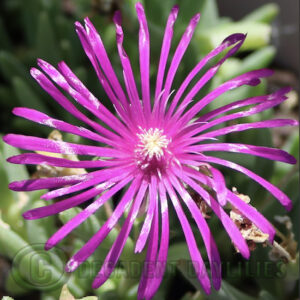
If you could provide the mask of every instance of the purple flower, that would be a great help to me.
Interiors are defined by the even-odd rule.
[[[168,206],[173,205],[183,230],[192,261],[200,282],[206,293],[210,293],[211,283],[183,207],[187,207],[195,221],[203,238],[211,268],[212,283],[215,289],[219,289],[221,284],[220,258],[215,242],[205,219],[193,196],[200,196],[218,217],[238,251],[247,259],[250,255],[248,246],[237,226],[222,207],[228,202],[247,218],[273,241],[275,231],[271,224],[255,209],[243,201],[233,192],[227,188],[222,174],[214,165],[221,165],[246,175],[268,190],[287,209],[291,209],[291,201],[282,191],[253,172],[233,162],[207,155],[206,152],[222,151],[248,154],[295,165],[295,158],[279,149],[234,143],[220,143],[216,138],[230,133],[252,129],[298,125],[294,120],[278,119],[232,125],[217,129],[212,128],[217,125],[261,112],[277,105],[284,101],[289,88],[282,89],[272,94],[240,100],[203,114],[202,109],[226,91],[245,85],[255,86],[260,83],[260,79],[271,75],[272,71],[265,69],[252,71],[225,82],[202,98],[192,103],[199,90],[213,77],[224,62],[240,48],[245,38],[245,34],[234,34],[226,38],[219,46],[204,57],[190,72],[178,89],[172,94],[173,80],[199,20],[199,13],[192,18],[177,47],[167,70],[167,65],[173,33],[173,28],[178,12],[177,5],[173,8],[167,21],[158,68],[154,97],[150,94],[150,41],[146,17],[142,6],[139,2],[136,7],[140,27],[139,34],[139,54],[141,85],[141,95],[136,85],[130,61],[123,47],[123,33],[120,14],[116,13],[114,18],[117,46],[123,70],[125,92],[118,80],[99,35],[89,20],[85,18],[85,27],[76,22],[76,31],[87,54],[107,95],[115,107],[116,115],[112,114],[80,81],[64,62],[58,63],[58,70],[45,61],[37,60],[41,70],[32,67],[31,74],[46,92],[50,94],[64,109],[90,128],[75,126],[32,109],[24,108],[14,108],[13,113],[28,120],[83,137],[106,146],[90,146],[8,133],[4,138],[5,143],[27,150],[101,157],[95,160],[74,160],[37,153],[27,153],[8,158],[9,162],[19,164],[44,165],[67,168],[97,169],[84,174],[26,180],[10,183],[10,189],[17,191],[29,191],[41,189],[52,189],[41,197],[46,200],[64,196],[65,198],[47,206],[33,209],[24,213],[24,218],[32,220],[53,215],[81,204],[97,195],[94,201],[62,227],[46,242],[45,249],[51,249],[91,215],[120,190],[126,190],[111,216],[99,230],[68,262],[66,270],[73,271],[92,254],[114,227],[128,208],[128,215],[93,284],[95,289],[106,281],[115,267],[138,214],[145,211],[145,219],[136,243],[135,252],[141,252],[148,240],[146,259],[138,291],[138,299],[151,299],[161,283],[167,259],[169,236],[169,225]],[[79,104],[95,116],[101,122],[96,122],[84,114],[64,96],[60,89],[69,94]],[[195,83],[190,83],[210,61],[223,54],[222,58]],[[161,270],[155,276],[149,276],[157,269]]]

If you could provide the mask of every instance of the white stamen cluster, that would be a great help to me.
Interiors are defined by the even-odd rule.
[[[144,156],[145,159],[150,160],[155,156],[158,160],[162,157],[164,153],[164,148],[165,150],[170,142],[170,141],[163,133],[163,131],[158,129],[159,128],[151,128],[147,130],[145,129],[140,128],[140,129],[142,133],[136,134],[139,138],[139,142],[136,149],[135,148],[135,152],[143,156]]]

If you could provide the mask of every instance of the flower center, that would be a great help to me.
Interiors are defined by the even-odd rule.
[[[170,140],[163,134],[163,130],[156,128],[151,128],[147,130],[140,128],[141,132],[137,134],[139,141],[136,147],[135,151],[138,165],[140,165],[142,169],[147,168],[150,164],[150,162],[155,162],[153,161],[160,162],[166,151],[168,153],[167,147],[170,142]]]

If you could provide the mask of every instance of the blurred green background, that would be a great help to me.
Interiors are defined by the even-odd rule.
[[[13,116],[10,111],[16,106],[31,107],[77,125],[76,120],[59,107],[35,82],[29,75],[30,67],[35,66],[37,57],[56,64],[63,59],[87,86],[103,103],[112,108],[90,64],[83,51],[74,29],[74,22],[89,16],[99,31],[117,73],[121,79],[122,72],[116,48],[114,26],[112,22],[113,13],[117,8],[122,11],[125,36],[125,48],[132,61],[134,73],[139,75],[138,56],[138,24],[135,13],[134,0],[1,0],[0,5],[0,135],[10,132],[43,137],[47,137],[51,130]],[[176,24],[172,50],[173,51],[190,19],[197,12],[201,12],[201,19],[194,37],[175,78],[174,88],[178,87],[193,66],[209,51],[231,33],[240,32],[248,34],[245,44],[236,56],[228,60],[209,84],[197,95],[197,99],[226,80],[248,71],[269,66],[276,69],[274,76],[256,87],[242,87],[222,95],[206,109],[211,109],[236,100],[273,91],[284,86],[292,86],[294,90],[287,101],[279,107],[256,116],[245,118],[244,122],[256,121],[277,117],[298,118],[298,57],[291,51],[294,41],[284,28],[299,21],[286,18],[287,6],[259,1],[256,7],[246,8],[240,1],[190,0],[143,0],[150,28],[151,42],[151,81],[154,83],[166,19],[172,6],[176,3],[181,7]],[[101,260],[117,234],[117,228],[102,247],[94,255],[87,265],[68,276],[62,273],[64,263],[103,223],[106,217],[105,211],[100,211],[65,240],[50,254],[43,252],[43,244],[53,232],[74,215],[81,208],[71,210],[57,216],[35,221],[24,221],[20,215],[27,209],[45,205],[39,198],[42,192],[28,193],[15,193],[7,189],[8,182],[27,178],[35,172],[34,168],[28,169],[19,165],[10,165],[4,161],[8,157],[17,154],[18,150],[4,144],[0,140],[0,296],[9,295],[16,299],[68,300],[72,299],[66,288],[61,295],[62,284],[67,283],[69,289],[76,299],[95,294],[100,299],[136,299],[138,278],[129,281],[124,274],[126,267],[125,258],[131,257],[134,236],[127,242],[123,262],[117,269],[117,274],[98,290],[90,289],[93,276],[100,266],[95,266],[92,261]],[[298,295],[298,257],[294,251],[299,235],[299,201],[298,194],[299,184],[298,167],[247,156],[225,154],[219,156],[241,163],[278,186],[290,196],[294,204],[293,210],[287,214],[274,198],[270,197],[264,190],[244,176],[223,169],[228,187],[237,187],[239,192],[250,196],[252,204],[283,232],[285,247],[292,259],[270,258],[271,247],[258,244],[249,261],[245,261],[237,254],[217,219],[213,217],[208,220],[219,247],[223,264],[223,284],[221,290],[205,296],[183,261],[189,257],[182,232],[173,211],[171,211],[171,237],[169,255],[170,265],[155,299],[179,300],[190,299],[296,299]],[[299,146],[298,129],[280,128],[275,130],[260,130],[231,134],[225,141],[280,147],[298,158]],[[81,142],[80,138],[67,134],[62,137],[68,141]],[[289,216],[288,227],[273,216]],[[205,255],[201,240],[196,233],[201,251]],[[280,237],[276,240],[280,245],[283,241]]]

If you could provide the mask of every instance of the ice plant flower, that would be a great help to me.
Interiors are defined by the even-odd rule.
[[[56,68],[43,60],[38,60],[39,69],[31,68],[31,74],[45,91],[65,110],[83,123],[86,127],[79,127],[51,117],[34,109],[16,108],[12,112],[19,117],[91,140],[95,145],[84,145],[8,133],[3,139],[7,144],[27,150],[97,157],[97,159],[76,161],[41,153],[26,153],[8,158],[9,163],[20,164],[43,165],[68,168],[95,169],[82,174],[66,176],[25,180],[11,183],[10,188],[16,191],[29,191],[41,189],[52,189],[41,197],[46,200],[64,197],[45,207],[36,208],[24,213],[24,218],[32,220],[56,214],[94,198],[93,202],[60,228],[46,243],[45,248],[50,249],[56,245],[74,229],[82,223],[120,190],[126,190],[110,217],[100,229],[67,263],[66,271],[74,271],[91,255],[114,227],[126,211],[126,219],[100,270],[93,283],[94,289],[103,284],[114,270],[138,214],[144,213],[145,217],[134,251],[141,252],[148,243],[144,267],[138,290],[138,299],[151,299],[161,283],[167,259],[169,236],[168,205],[173,205],[184,233],[192,262],[199,280],[205,292],[210,293],[212,283],[215,289],[219,289],[221,284],[220,256],[209,227],[194,198],[196,193],[220,220],[237,250],[247,259],[250,255],[248,246],[240,231],[223,207],[228,202],[273,241],[275,231],[271,224],[256,210],[227,188],[223,175],[215,166],[221,165],[248,176],[266,189],[287,209],[291,209],[291,201],[282,191],[255,173],[236,163],[205,154],[209,152],[220,151],[241,153],[292,164],[296,162],[292,156],[282,150],[245,144],[219,142],[217,138],[231,133],[255,129],[298,125],[295,120],[277,119],[229,125],[214,130],[215,125],[253,115],[276,106],[287,99],[288,87],[271,94],[243,99],[218,108],[206,113],[202,113],[203,108],[227,91],[245,85],[255,86],[260,83],[260,79],[271,75],[272,71],[265,69],[252,71],[225,82],[201,99],[194,99],[198,92],[215,74],[223,63],[240,48],[245,38],[244,34],[234,34],[228,37],[216,48],[209,53],[193,68],[179,87],[172,94],[173,80],[201,16],[197,13],[191,20],[181,38],[168,67],[167,65],[178,8],[174,6],[168,18],[163,39],[155,86],[151,97],[150,78],[150,40],[146,17],[142,6],[139,2],[136,7],[139,24],[139,57],[141,88],[137,87],[129,59],[123,47],[123,34],[120,13],[115,13],[116,41],[124,76],[124,89],[117,78],[101,39],[89,19],[85,18],[85,27],[76,22],[76,30],[84,50],[92,64],[103,88],[114,106],[116,114],[111,113],[84,85],[63,61]],[[210,264],[211,281],[183,207],[187,207],[200,231]],[[80,111],[78,104],[95,116],[97,122]],[[191,82],[205,66],[207,70],[195,84]],[[62,92],[70,95],[76,103],[76,107]],[[217,63],[207,69],[207,64],[218,58]],[[153,277],[153,270],[157,268],[158,272]]]

